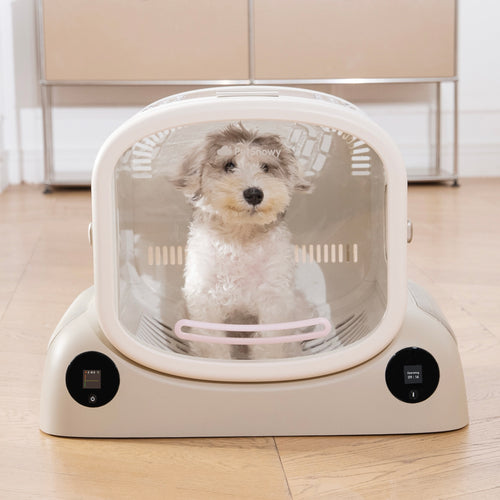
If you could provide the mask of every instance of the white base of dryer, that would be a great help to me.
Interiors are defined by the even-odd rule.
[[[40,429],[46,433],[60,436],[104,438],[311,435],[342,435],[420,433],[447,431],[464,427],[469,423],[465,387],[461,363],[455,339],[441,314],[425,291],[410,283],[408,305],[404,322],[398,334],[388,347],[369,361],[348,370],[319,378],[269,383],[229,383],[184,379],[147,369],[126,358],[109,343],[99,327],[95,312],[93,287],[81,294],[66,312],[49,344],[41,391]],[[116,394],[109,394],[110,379],[114,380]],[[427,397],[429,383],[437,385],[431,395]],[[396,397],[388,387],[388,383],[400,398]],[[73,391],[80,403],[71,395],[69,387]]]

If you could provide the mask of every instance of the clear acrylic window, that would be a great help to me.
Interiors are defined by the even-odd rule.
[[[246,120],[242,123],[219,122],[199,123],[160,131],[137,142],[123,154],[115,169],[117,252],[119,266],[118,303],[119,321],[128,334],[151,348],[190,356],[233,357],[241,359],[310,356],[351,345],[369,335],[381,321],[387,306],[387,276],[385,220],[385,199],[386,181],[381,160],[367,143],[342,131],[306,123],[270,120]],[[216,199],[218,214],[222,209],[219,193],[238,189],[241,204],[256,212],[274,197],[280,198],[274,223],[273,211],[269,208],[269,232],[279,226],[286,235],[275,245],[255,245],[252,251],[261,253],[263,261],[276,252],[275,258],[292,259],[291,276],[284,276],[293,289],[292,300],[299,300],[292,307],[284,306],[282,319],[275,313],[262,320],[254,310],[255,294],[268,294],[267,274],[259,282],[248,265],[259,261],[256,253],[243,260],[242,280],[247,274],[252,294],[242,293],[220,318],[219,322],[258,324],[273,319],[272,323],[324,317],[333,327],[326,337],[288,344],[286,349],[272,345],[259,346],[254,357],[248,354],[250,348],[234,345],[208,351],[191,342],[178,338],[173,330],[177,322],[193,315],[187,302],[198,299],[186,296],[195,285],[188,279],[190,230],[195,211],[210,210],[198,203],[205,193],[196,191],[196,181],[182,181],[186,160],[193,161],[199,153],[214,159],[210,174],[213,178],[203,188],[216,187],[208,203]],[[207,141],[228,128],[243,128],[255,138],[272,136],[274,141],[256,140],[246,152],[238,151],[238,142],[224,143],[207,153]],[[215,309],[228,298],[215,292],[210,298]],[[278,165],[287,152],[287,162],[294,162],[294,170]],[[203,232],[203,219],[191,233]],[[290,308],[303,317],[290,317]],[[214,317],[200,318],[194,320],[214,321]],[[246,214],[240,225],[245,225],[250,216]],[[205,265],[214,265],[209,255]],[[291,183],[298,187],[288,192]],[[199,245],[192,251],[203,252]],[[319,327],[312,326],[306,331],[313,331]],[[237,170],[248,168],[246,174]],[[235,181],[237,175],[245,178]]]

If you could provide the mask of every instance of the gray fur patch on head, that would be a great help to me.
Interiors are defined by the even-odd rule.
[[[275,165],[280,167],[284,177],[289,177],[293,166],[295,163],[295,157],[291,149],[284,145],[278,134],[263,134],[256,130],[251,131],[245,128],[241,122],[237,124],[231,124],[224,129],[207,135],[207,147],[210,151],[210,157],[216,160],[220,157],[229,157],[237,155],[243,146],[250,147],[255,147],[255,152],[258,152],[260,156],[274,162]]]
[[[311,191],[311,185],[301,173],[293,151],[285,145],[279,135],[268,133],[260,133],[257,129],[249,130],[239,121],[220,130],[209,133],[203,143],[194,148],[185,157],[176,175],[170,178],[172,183],[194,201],[201,196],[203,169],[209,167],[213,169],[221,169],[241,152],[243,148],[248,148],[268,169],[270,174],[280,178],[287,182],[292,190]]]

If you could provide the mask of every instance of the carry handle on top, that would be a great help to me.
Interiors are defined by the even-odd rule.
[[[317,339],[326,337],[332,329],[331,324],[326,318],[318,317],[312,319],[290,322],[271,324],[235,324],[213,323],[182,319],[177,322],[174,327],[174,331],[177,337],[184,340],[207,343],[238,345],[277,344],[303,341]],[[200,328],[206,330],[240,332],[256,332],[279,331],[303,328],[320,325],[324,328],[311,332],[298,334],[268,337],[249,337],[215,336],[196,334],[183,331],[182,328],[187,327]]]

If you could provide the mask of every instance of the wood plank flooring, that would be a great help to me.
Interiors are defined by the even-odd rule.
[[[0,195],[0,499],[100,499],[155,498],[178,499],[445,499],[500,499],[500,179],[465,179],[460,188],[431,185],[409,187],[409,216],[414,222],[414,241],[409,246],[409,277],[428,289],[437,299],[457,335],[465,372],[471,424],[463,430],[440,434],[404,436],[305,437],[209,439],[107,440],[64,439],[48,436],[38,430],[40,382],[46,346],[53,329],[75,295],[92,284],[92,259],[86,231],[90,218],[90,195],[88,190],[60,190],[44,196],[40,186],[13,186]]]

